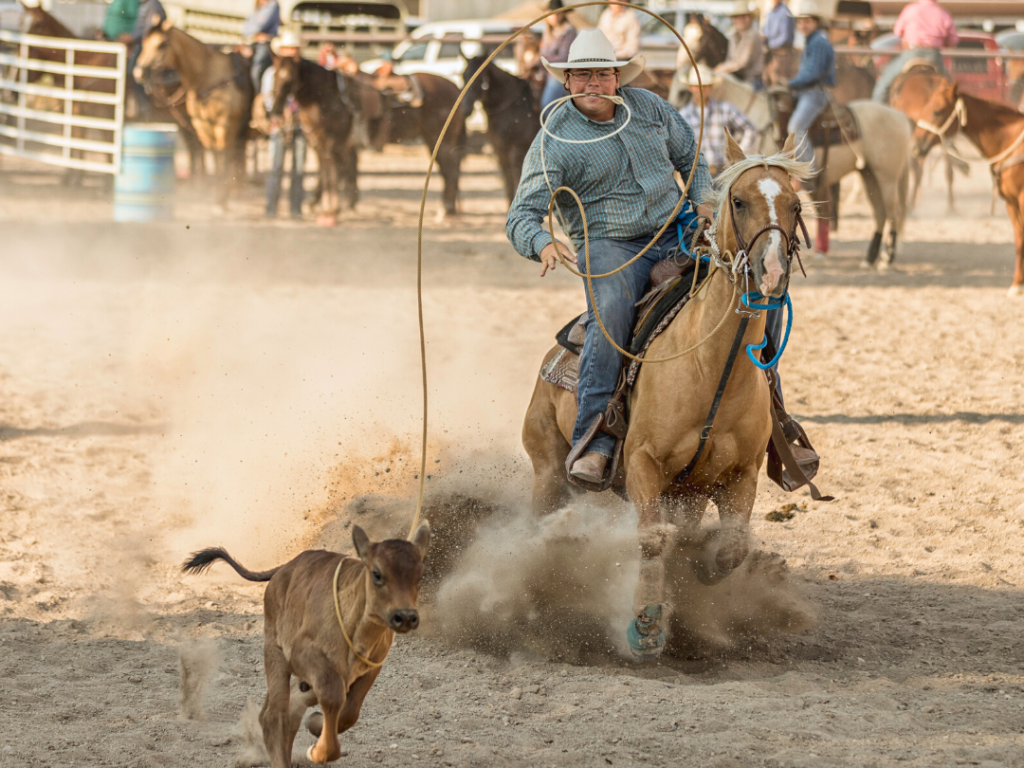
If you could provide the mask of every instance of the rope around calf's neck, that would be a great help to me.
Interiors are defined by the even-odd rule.
[[[371,668],[379,668],[384,664],[390,651],[390,646],[383,659],[379,662],[375,662],[370,660],[361,654],[355,647],[345,627],[341,612],[338,590],[338,585],[341,568],[347,556],[343,555],[335,571],[333,579],[333,592],[334,604],[337,620],[343,636],[349,648],[359,661]],[[389,629],[386,631],[393,631]]]

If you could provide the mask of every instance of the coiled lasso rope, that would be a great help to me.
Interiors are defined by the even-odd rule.
[[[446,133],[469,88],[498,54],[525,31],[552,15],[587,7],[617,5],[643,12],[664,24],[677,38],[687,54],[700,82],[700,76],[695,59],[684,39],[670,22],[647,8],[631,3],[618,0],[590,0],[546,12],[509,36],[488,56],[474,74],[465,83],[444,124],[433,149],[425,178],[419,211],[417,241],[417,312],[419,332],[423,400],[421,454],[417,503],[409,537],[413,537],[420,522],[425,487],[428,428],[428,390],[422,288],[422,259],[423,227],[428,191],[435,161]],[[587,269],[586,275],[572,269],[556,247],[558,257],[570,272],[586,279],[593,305],[592,279],[608,277],[624,269],[639,259],[655,244],[682,209],[696,169],[695,161],[685,182],[682,194],[669,217],[647,246],[634,257],[612,272],[602,275],[590,275],[589,244],[586,219],[581,199],[572,189],[563,186],[553,191],[549,207],[549,226],[554,241],[553,225],[550,221],[557,192],[567,191],[574,197],[582,215]],[[691,348],[671,357],[645,362],[664,362],[688,354],[702,344],[722,326],[732,304],[732,299],[726,314],[709,336]],[[704,130],[704,105],[702,96],[700,107],[700,121],[695,158],[699,156]],[[595,314],[602,332],[611,344],[623,354],[633,358],[627,351],[621,349],[610,337],[595,308]]]

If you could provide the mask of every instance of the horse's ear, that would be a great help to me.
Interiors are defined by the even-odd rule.
[[[745,159],[746,155],[731,134],[727,128],[725,129],[726,143],[726,149],[725,154],[728,165],[733,165]]]
[[[782,154],[793,154],[795,150],[795,135],[791,132],[787,137],[782,150]]]

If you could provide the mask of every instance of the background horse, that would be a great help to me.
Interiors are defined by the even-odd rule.
[[[712,69],[726,60],[728,52],[728,38],[701,13],[690,13],[682,31],[682,35],[696,63],[703,64]],[[689,74],[692,68],[692,63],[684,47],[680,45],[676,59],[676,72],[671,84],[668,100],[678,106],[688,102],[690,97],[688,85]]]
[[[1015,270],[1008,296],[1024,296],[1024,115],[1012,107],[959,92],[956,83],[944,82],[938,86],[924,110],[925,120],[919,121],[914,133],[914,152],[922,158],[938,143],[953,137],[960,129],[989,163],[999,194],[1003,197],[1014,232],[1015,246]]]
[[[385,117],[385,129],[388,143],[397,143],[421,140],[425,145],[428,155],[432,152],[443,127],[462,89],[444,77],[427,73],[414,73],[407,76],[415,79],[422,94],[422,105],[413,107],[401,102],[393,102]],[[436,160],[444,183],[442,198],[444,215],[457,215],[458,189],[462,158],[465,153],[466,134],[464,117],[460,111],[455,114],[438,152]]]
[[[830,147],[826,167],[817,180],[814,198],[820,204],[837,199],[839,181],[848,174],[857,170],[861,175],[875,219],[876,229],[865,257],[865,264],[872,265],[878,260],[885,228],[889,224],[889,235],[882,264],[889,265],[895,257],[897,240],[905,221],[911,150],[910,129],[904,116],[895,110],[869,101],[857,101],[847,105],[858,125],[860,137],[849,145],[845,142]],[[779,113],[766,92],[756,91],[748,84],[735,78],[724,77],[713,95],[732,103],[748,114],[759,128],[766,127],[764,120]],[[771,130],[762,130],[760,149],[765,155],[777,151],[777,141]],[[827,222],[819,218],[818,251],[828,253]],[[817,167],[822,167],[824,153],[821,148],[816,148]],[[863,159],[864,167],[859,169],[859,159]]]
[[[240,74],[232,56],[213,49],[172,25],[169,20],[153,27],[144,38],[134,72],[136,81],[148,85],[162,82],[162,75],[167,69],[178,72],[185,95],[185,107],[196,134],[203,147],[213,151],[219,187],[217,200],[219,208],[224,209],[238,178],[245,173],[245,146],[248,136],[254,90],[245,67]]]
[[[468,115],[476,101],[480,101],[487,115],[487,137],[496,154],[504,183],[507,202],[511,203],[519,184],[524,159],[539,128],[539,115],[535,107],[532,90],[528,81],[512,75],[491,63],[480,75],[470,88],[463,103],[463,114]],[[480,55],[470,59],[463,74],[465,83],[478,71],[487,57]]]
[[[930,64],[926,65],[914,65],[896,78],[890,91],[890,106],[904,113],[914,125],[920,119],[926,117],[926,108],[932,96],[939,86],[949,81]],[[955,169],[966,175],[969,171],[969,166],[961,160],[953,156],[942,146],[947,190],[947,208],[950,213],[954,213],[955,205],[953,186]],[[919,194],[923,172],[924,157],[919,158],[915,156],[912,160],[912,169],[914,182],[910,198],[911,206],[915,205]]]
[[[358,150],[352,140],[353,115],[343,102],[336,74],[307,59],[275,56],[273,116],[281,116],[289,96],[296,100],[301,128],[317,155],[320,175],[320,204],[323,224],[332,224],[339,209],[338,192],[339,178],[344,187],[348,209],[354,208],[358,199],[357,176]]]

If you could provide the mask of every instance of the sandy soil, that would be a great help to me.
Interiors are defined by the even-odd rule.
[[[1024,564],[1023,302],[1008,300],[1013,240],[1004,211],[991,218],[985,169],[958,183],[960,214],[947,215],[939,187],[929,189],[908,228],[896,268],[883,275],[857,269],[871,226],[852,188],[833,255],[795,280],[796,326],[782,369],[788,398],[825,457],[819,485],[838,499],[827,505],[762,484],[752,526],[759,553],[731,580],[709,592],[678,576],[672,656],[639,666],[619,654],[635,576],[631,512],[616,501],[589,497],[541,524],[526,515],[530,473],[517,436],[540,358],[558,327],[583,305],[581,290],[563,270],[543,279],[504,242],[501,194],[488,157],[469,159],[459,220],[437,223],[438,194],[432,193],[425,251],[432,418],[430,510],[439,534],[423,632],[399,640],[357,726],[342,739],[346,765],[422,765],[1024,766]],[[195,547],[222,543],[251,568],[271,566],[310,546],[346,547],[353,519],[379,537],[401,532],[410,517],[419,404],[414,294],[415,214],[425,156],[413,147],[366,158],[362,203],[333,230],[262,221],[254,186],[223,220],[211,216],[208,193],[183,184],[176,223],[112,226],[109,199],[98,189],[66,191],[49,170],[4,161],[1,179],[0,437],[0,766],[216,766],[260,763],[252,733],[252,703],[263,700],[261,592],[222,567],[201,578],[180,576],[176,566]],[[791,501],[801,505],[788,522],[768,522],[765,515]],[[182,707],[180,664],[189,670],[194,691]],[[299,734],[298,763],[311,739]]]

